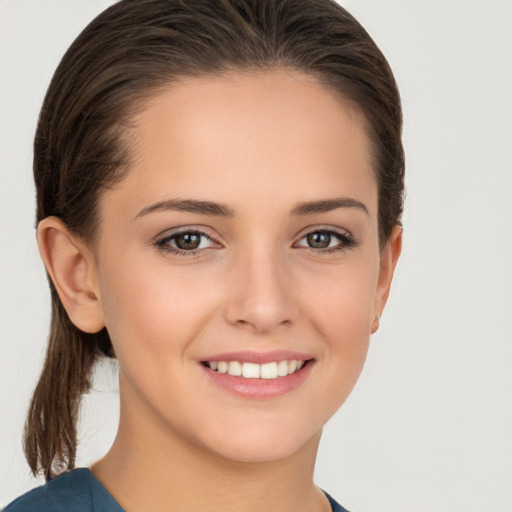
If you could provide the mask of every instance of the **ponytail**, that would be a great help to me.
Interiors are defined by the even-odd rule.
[[[77,443],[76,425],[82,395],[90,390],[92,368],[100,353],[102,343],[97,341],[104,341],[104,337],[100,335],[84,333],[73,325],[64,309],[56,292],[52,286],[52,314],[48,348],[41,375],[30,404],[24,432],[24,449],[29,466],[35,476],[42,471],[47,481],[54,475],[73,468],[75,463]]]

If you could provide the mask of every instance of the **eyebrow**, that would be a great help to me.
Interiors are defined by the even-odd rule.
[[[291,214],[302,216],[328,212],[340,208],[354,208],[359,209],[369,215],[369,212],[365,204],[353,198],[342,197],[338,198],[323,200],[300,203],[293,208]]]
[[[171,200],[160,201],[142,209],[136,216],[135,218],[139,218],[150,213],[172,210],[193,213],[226,217],[234,217],[234,211],[225,205],[208,201],[171,199]]]
[[[173,199],[158,202],[144,208],[136,215],[136,219],[154,212],[159,212],[171,210],[192,213],[225,217],[234,217],[234,210],[223,204],[214,202],[189,199],[185,200]],[[361,202],[355,199],[343,197],[331,199],[299,203],[291,211],[291,216],[304,216],[328,212],[340,208],[357,208],[369,215],[367,207]]]

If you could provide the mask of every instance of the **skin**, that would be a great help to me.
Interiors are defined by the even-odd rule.
[[[359,114],[324,86],[297,72],[278,70],[182,80],[150,100],[135,120],[128,136],[132,143],[133,165],[127,177],[102,197],[100,208],[101,228],[94,244],[87,244],[70,234],[58,218],[46,218],[39,226],[40,251],[71,320],[81,329],[92,333],[107,325],[119,363],[121,412],[118,435],[110,452],[91,469],[127,512],[175,510],[243,510],[305,511],[330,509],[325,497],[313,484],[313,468],[323,425],[346,399],[362,370],[371,333],[379,327],[375,315],[384,309],[401,245],[401,230],[397,225],[385,247],[379,247],[377,223],[377,188],[371,164],[369,143]],[[232,395],[212,384],[199,362],[213,354],[248,349],[258,352],[284,348],[311,354],[315,361],[309,375],[299,388],[278,398],[255,400]],[[173,254],[176,238],[168,238],[181,227],[207,233],[195,254]],[[165,201],[196,200],[220,203],[231,211],[229,216],[175,210]],[[344,205],[327,211],[296,214],[297,204],[348,198],[365,206]],[[307,233],[332,230],[329,250],[309,246]]]

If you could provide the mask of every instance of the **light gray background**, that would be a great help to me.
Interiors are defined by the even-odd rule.
[[[408,194],[405,222],[405,245],[389,305],[383,315],[381,330],[374,336],[366,368],[352,396],[326,428],[318,460],[317,481],[354,512],[512,512],[512,2],[508,0],[347,0],[340,2],[360,20],[383,50],[394,70],[403,97]],[[22,455],[20,438],[29,397],[41,366],[49,316],[49,298],[43,268],[38,258],[34,233],[34,194],[31,175],[31,145],[38,111],[51,76],[64,51],[85,24],[109,4],[109,0],[0,0],[0,427],[0,506],[38,483],[31,478]],[[78,465],[87,465],[103,455],[113,438],[118,414],[115,376],[100,369],[96,390],[85,400]]]

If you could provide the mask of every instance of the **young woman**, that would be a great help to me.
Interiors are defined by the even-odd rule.
[[[73,43],[55,73],[42,108],[35,140],[34,172],[37,190],[38,245],[50,279],[53,315],[46,362],[30,408],[25,435],[26,455],[33,473],[43,471],[49,483],[15,500],[5,512],[70,510],[79,511],[344,511],[340,504],[313,484],[313,470],[322,427],[348,396],[362,369],[370,336],[378,327],[400,251],[404,161],[401,140],[401,107],[395,82],[384,57],[364,29],[343,8],[328,0],[122,0],[98,16]],[[118,433],[110,452],[90,468],[73,469],[77,442],[76,423],[81,395],[89,389],[93,364],[104,356],[118,359],[121,411]]]

